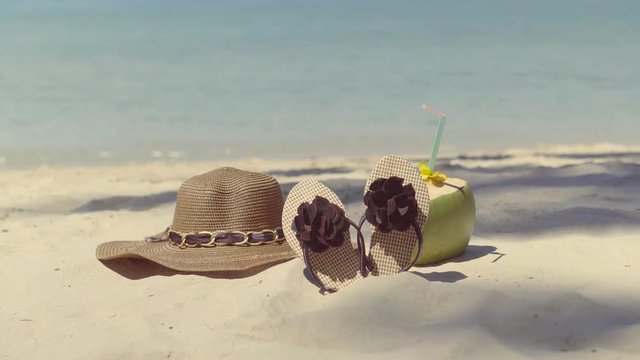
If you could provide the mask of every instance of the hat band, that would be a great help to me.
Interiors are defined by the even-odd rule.
[[[226,246],[250,246],[274,244],[285,240],[284,233],[280,227],[273,230],[269,229],[258,231],[251,231],[247,232],[237,231],[212,231],[190,232],[184,232],[176,231],[170,225],[161,235],[147,238],[150,242],[167,240],[173,245],[183,248]]]

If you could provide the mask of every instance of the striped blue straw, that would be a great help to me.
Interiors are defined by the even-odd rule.
[[[428,164],[429,168],[433,171],[435,171],[436,161],[444,128],[446,122],[447,116],[427,104],[423,104],[422,108],[432,114],[438,117],[439,119],[437,127],[436,134],[432,148],[431,156]]]

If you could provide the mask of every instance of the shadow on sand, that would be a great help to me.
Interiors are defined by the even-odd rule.
[[[142,196],[115,196],[90,200],[84,204],[71,210],[72,213],[81,213],[103,211],[116,211],[120,210],[141,211],[147,210],[176,201],[177,192],[172,191],[153,194]]]
[[[144,259],[115,259],[111,260],[101,261],[104,266],[126,278],[132,280],[138,280],[154,276],[162,276],[166,277],[178,275],[194,275],[203,276],[215,279],[236,279],[249,277],[257,274],[277,264],[269,264],[262,266],[253,268],[246,271],[237,271],[197,272],[187,272],[174,270]]]

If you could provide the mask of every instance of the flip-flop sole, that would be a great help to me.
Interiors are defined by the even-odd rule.
[[[323,283],[326,288],[338,290],[362,278],[360,271],[360,258],[357,251],[351,244],[349,230],[344,233],[345,240],[341,246],[329,248],[322,252],[309,251],[309,261],[316,277]],[[300,259],[303,259],[302,247],[292,228],[292,224],[297,212],[299,205],[305,202],[311,203],[317,195],[323,197],[344,210],[344,206],[335,193],[320,182],[313,180],[305,180],[294,186],[285,201],[282,218],[283,229],[287,242]]]
[[[417,244],[418,238],[413,228],[402,232],[396,230],[386,234],[378,231],[372,225],[372,235],[369,256],[372,266],[371,275],[388,275],[398,273],[413,261],[412,251]],[[417,167],[401,157],[388,155],[382,158],[374,168],[365,186],[365,194],[371,183],[379,178],[387,178],[395,176],[405,179],[403,185],[412,184],[415,190],[419,210],[416,221],[421,230],[428,217],[430,201],[427,187]]]

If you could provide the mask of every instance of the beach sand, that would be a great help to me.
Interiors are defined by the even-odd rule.
[[[277,178],[285,193],[301,178],[318,178],[336,191],[346,204],[349,215],[356,218],[364,211],[359,199],[364,182],[378,157],[283,160],[248,159],[226,162],[125,165],[86,167],[43,167],[27,170],[0,169],[0,330],[0,359],[166,359],[275,358],[496,359],[542,358],[619,359],[640,358],[640,169],[638,153],[622,154],[608,151],[548,153],[535,152],[488,156],[466,156],[444,159],[441,171],[468,180],[474,189],[477,203],[477,225],[466,254],[447,262],[388,277],[369,277],[334,294],[323,296],[303,274],[303,262],[295,259],[244,279],[220,279],[213,275],[179,274],[141,260],[115,261],[106,266],[94,258],[96,245],[110,240],[137,240],[164,229],[171,221],[176,192],[183,180],[222,165],[269,172]]]

